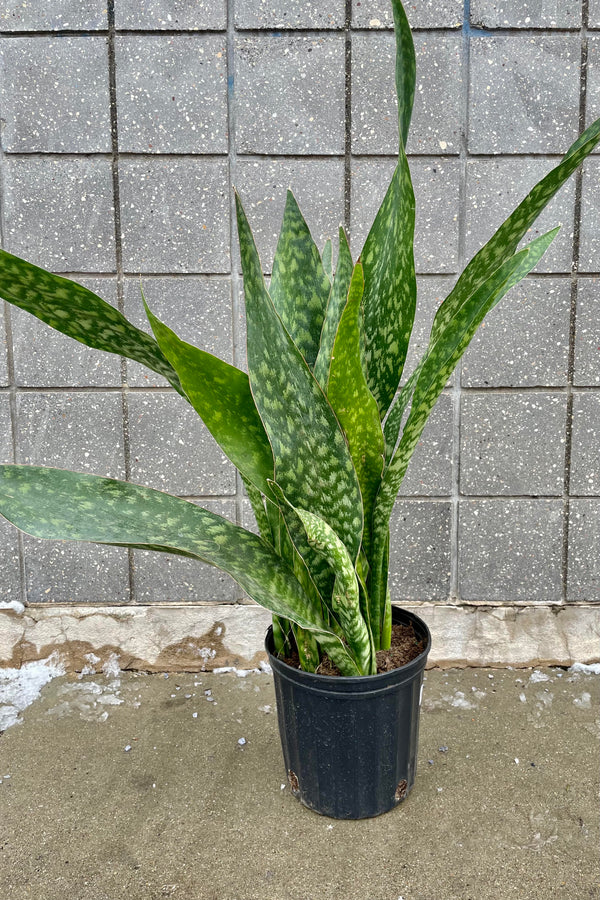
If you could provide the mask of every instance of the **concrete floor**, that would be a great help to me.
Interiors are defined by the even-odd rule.
[[[10,900],[160,900],[329,900],[598,900],[600,896],[599,824],[600,728],[600,677],[557,670],[429,670],[423,698],[418,781],[406,802],[380,818],[355,822],[330,821],[307,810],[293,798],[284,782],[271,675],[134,675],[55,678],[15,724],[0,737],[0,897]]]

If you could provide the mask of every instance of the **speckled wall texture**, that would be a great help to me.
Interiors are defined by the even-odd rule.
[[[244,322],[231,186],[239,187],[266,267],[271,264],[287,188],[292,186],[320,245],[345,222],[357,255],[393,168],[397,133],[393,79],[393,37],[387,0],[3,0],[0,6],[1,225],[4,248],[88,285],[144,328],[138,276],[155,311],[186,339],[241,366],[245,365]],[[562,222],[562,232],[537,271],[508,296],[484,324],[439,402],[410,468],[394,513],[391,576],[394,599],[564,603],[600,601],[600,190],[598,153],[560,194],[539,222],[539,232]],[[420,302],[410,360],[423,348],[432,315],[468,259],[600,110],[600,0],[409,0],[407,10],[415,31],[418,72],[414,122],[408,150],[418,199],[416,247]],[[0,460],[63,466],[118,477],[178,493],[243,524],[251,519],[237,475],[188,406],[158,377],[134,364],[86,350],[15,309],[0,309]],[[24,539],[0,522],[1,599],[94,604],[240,600],[237,587],[218,570],[160,555]]]

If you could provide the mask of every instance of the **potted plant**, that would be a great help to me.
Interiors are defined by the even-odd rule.
[[[248,328],[248,374],[181,340],[145,306],[154,337],[137,329],[117,310],[85,288],[2,251],[0,255],[0,296],[84,344],[136,360],[162,375],[197,412],[241,475],[256,517],[259,536],[180,498],[122,481],[56,469],[16,465],[0,465],[0,512],[20,529],[40,538],[88,541],[178,554],[213,564],[229,573],[255,601],[274,614],[266,643],[275,674],[283,747],[292,791],[309,806],[332,816],[354,818],[379,814],[402,801],[414,782],[420,689],[431,638],[423,621],[392,606],[388,585],[389,518],[407,466],[436,400],[487,312],[536,265],[558,232],[557,228],[517,249],[536,217],[600,140],[600,119],[577,140],[560,163],[542,179],[467,266],[435,316],[426,352],[409,378],[402,376],[416,305],[413,241],[415,203],[405,149],[415,89],[415,57],[410,28],[400,0],[392,0],[396,41],[396,81],[400,136],[397,166],[358,261],[354,263],[342,228],[335,272],[330,241],[320,254],[293,196],[289,192],[268,290],[256,248],[240,199],[236,198]],[[389,651],[393,631],[406,635],[414,658],[394,668]],[[383,654],[389,671],[376,671]]]

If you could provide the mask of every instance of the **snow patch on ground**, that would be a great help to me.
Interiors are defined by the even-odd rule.
[[[36,700],[42,688],[54,678],[65,674],[65,670],[60,661],[59,654],[55,652],[46,659],[25,663],[20,669],[12,668],[0,669],[0,733],[13,725],[23,721],[19,714]]]
[[[109,714],[106,707],[121,705],[124,701],[120,696],[121,679],[115,678],[109,682],[101,683],[94,681],[85,681],[67,682],[59,687],[57,693],[57,703],[48,710],[47,714],[60,718],[78,713],[82,718],[88,721],[106,721]]]
[[[530,680],[529,678],[530,683],[537,683],[546,682],[550,681],[550,677],[548,674],[535,670],[531,673]]]
[[[585,664],[577,662],[572,665],[568,671],[572,673],[589,674],[600,675],[600,663],[589,664]]]
[[[260,668],[244,669],[239,669],[233,666],[218,667],[212,670],[212,674],[216,675],[229,673],[235,675],[240,678],[244,678],[252,674],[272,674],[272,668],[267,662],[260,662]]]
[[[10,601],[4,601],[0,602],[0,611],[5,610],[11,610],[19,615],[23,615],[25,611],[25,607],[23,603],[16,600]]]

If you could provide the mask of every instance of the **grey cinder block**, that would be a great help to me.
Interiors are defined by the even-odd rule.
[[[464,600],[509,602],[514,601],[559,601],[562,594],[561,574],[562,568],[563,500],[512,499],[483,500],[461,501],[459,512],[459,577],[460,595]]]
[[[205,35],[183,34],[168,37],[153,35],[117,35],[115,44],[119,138],[119,149],[126,152],[143,153],[227,153],[227,64],[225,35]]]
[[[53,31],[76,30],[90,31],[107,29],[108,25],[106,0],[54,0],[50,3],[40,0],[33,2],[23,2],[23,0],[4,0],[0,15],[0,31],[12,32],[29,31]]]
[[[549,3],[540,3],[540,0],[470,0],[471,24],[488,28],[522,28],[526,29],[539,28],[548,29],[552,28],[577,29],[581,23],[581,0],[553,0]]]
[[[392,601],[399,602],[410,600],[447,600],[450,588],[450,551],[451,505],[446,501],[398,500],[395,505],[390,522],[391,539],[390,548],[390,588]]]
[[[123,435],[121,416],[122,404],[120,392],[89,392],[42,391],[17,394],[17,461],[25,464],[52,466],[115,478],[125,478]]]
[[[583,168],[583,185],[581,207],[581,236],[579,266],[579,271],[583,273],[597,273],[599,269],[600,249],[600,158],[595,157],[586,161]]]
[[[573,428],[570,489],[571,494],[591,496],[600,494],[600,392],[575,392],[573,399]]]
[[[405,496],[417,495],[424,496],[450,496],[452,489],[453,414],[452,395],[445,393],[440,396],[428,420],[421,438],[413,454],[400,490],[400,495]]]
[[[4,197],[5,249],[34,263],[58,272],[114,272],[116,267],[114,233],[113,193],[111,164],[108,158],[6,157],[4,163],[5,193]]]
[[[224,273],[229,271],[229,193],[227,159],[194,157],[178,158],[123,159],[120,166],[121,217],[124,269],[131,273]]]
[[[107,42],[105,37],[56,37],[21,37],[3,42],[0,48],[0,102],[3,112],[3,147],[6,152],[39,152],[74,153],[111,152],[111,134]]]
[[[280,230],[285,206],[287,187],[292,191],[320,250],[328,237],[332,239],[336,255],[338,230],[344,219],[344,167],[343,160],[290,159],[276,158],[258,160],[240,159],[237,164],[236,183],[254,235],[264,271],[270,272]]]
[[[226,8],[226,0],[118,0],[115,4],[115,21],[117,29],[128,30],[225,30],[227,21]]]
[[[267,154],[272,155],[299,154],[340,155],[344,153],[344,128],[345,52],[343,36],[334,34],[289,37],[284,34],[277,36],[255,36],[239,37],[236,42],[235,73],[236,148],[239,153]]]
[[[576,139],[578,131],[579,75],[581,44],[579,35],[539,36],[533,40],[524,34],[471,40],[469,150],[473,153],[563,152]]]
[[[572,500],[570,504],[569,535],[568,580],[567,600],[586,602],[600,602],[600,556],[597,549],[600,544],[600,501],[596,499]]]
[[[235,0],[235,24],[240,29],[340,29],[344,27],[345,17],[345,0],[332,0],[325,5],[318,0],[294,0],[293,4],[286,0]]]
[[[564,448],[566,413],[566,395],[542,392],[504,393],[471,392],[462,397],[460,487],[463,494],[486,495],[562,495],[564,481]]]
[[[184,399],[174,392],[132,392],[128,398],[131,457],[131,481],[168,492],[190,496],[223,495],[234,495],[236,491],[236,479],[234,467],[224,455],[194,410]]]
[[[577,299],[577,310],[575,348],[575,368],[574,383],[578,386],[600,386],[600,319],[598,312],[600,301],[600,278],[580,278],[578,282]]]
[[[25,534],[24,541],[25,579],[27,600],[31,603],[65,602],[106,605],[113,603],[124,603],[130,600],[127,550],[119,547],[101,546],[76,542],[39,540]]]
[[[462,372],[462,385],[468,387],[541,387],[564,386],[567,381],[571,294],[571,282],[569,278],[538,278],[531,276],[512,289],[486,317],[463,357]]]

